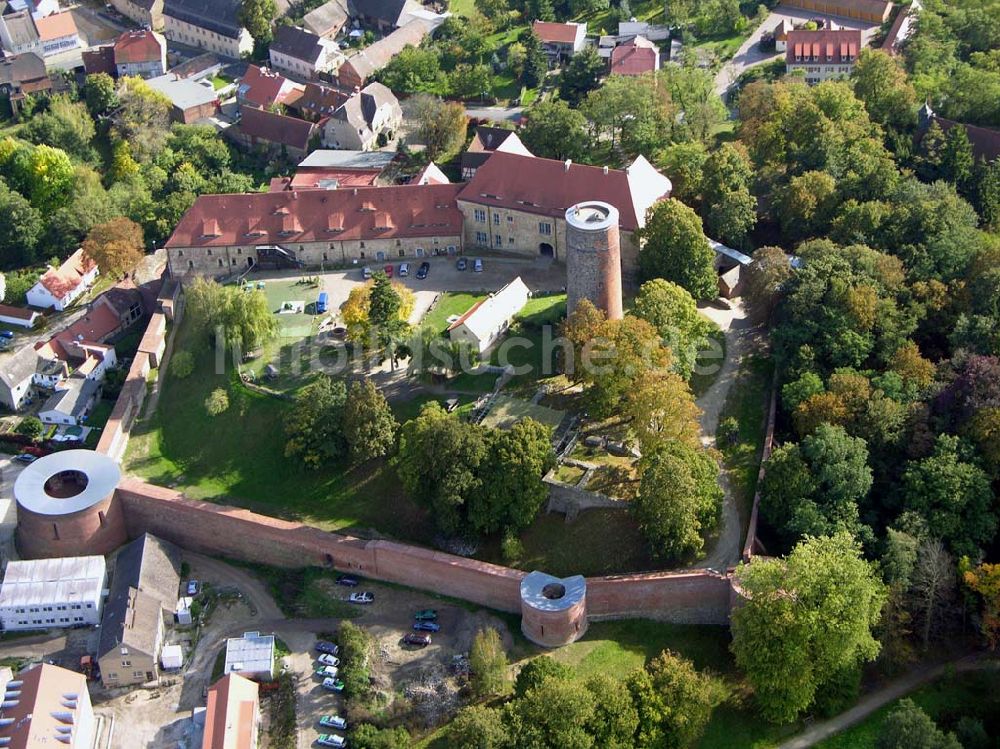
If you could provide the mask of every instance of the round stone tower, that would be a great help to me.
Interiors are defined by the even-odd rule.
[[[599,201],[585,201],[572,206],[566,211],[566,244],[568,313],[572,313],[581,300],[588,299],[599,309],[603,310],[609,319],[621,319],[623,314],[619,221],[619,212],[613,205]]]
[[[533,571],[522,579],[520,587],[522,621],[521,626],[523,634],[531,641],[544,647],[559,647],[575,641],[585,633],[588,623],[586,604],[586,579],[579,575],[563,579],[538,571]]]
[[[120,471],[116,462],[109,457],[91,450],[77,449],[53,453],[34,462],[25,468],[15,481],[14,494],[17,504],[17,520],[16,543],[21,556],[28,559],[106,554],[128,541],[124,515],[115,491],[120,478]]]

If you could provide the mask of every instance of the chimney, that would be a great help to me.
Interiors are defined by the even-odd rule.
[[[569,171],[572,163],[572,159],[566,159],[564,163],[564,171],[567,172]]]
[[[353,190],[353,195],[358,195],[358,190],[359,189],[355,188]]]
[[[606,177],[609,173],[609,168],[606,164],[603,168],[603,173]]]
[[[292,200],[297,200],[297,191],[292,191],[291,194]]]

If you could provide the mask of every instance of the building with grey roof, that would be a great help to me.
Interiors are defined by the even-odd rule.
[[[333,112],[324,127],[324,144],[333,148],[343,148],[358,151],[370,151],[385,145],[393,139],[402,122],[402,111],[397,98],[387,87],[380,83],[374,82],[352,96]]]
[[[241,637],[227,639],[224,670],[224,674],[236,673],[244,677],[259,680],[269,680],[273,678],[275,654],[275,635],[262,635],[258,632],[247,632]]]
[[[163,14],[164,18],[164,34],[169,40],[197,47],[228,57],[236,59],[253,50],[253,41],[246,29],[239,23],[240,0],[164,0]]]
[[[370,152],[345,150],[318,149],[313,151],[298,164],[298,168],[325,168],[371,170],[376,169],[380,170],[385,169],[395,158],[395,153],[379,151]]]
[[[39,411],[39,417],[44,424],[78,425],[85,419],[98,396],[101,389],[100,383],[79,375],[73,375],[66,379],[45,402]]]
[[[37,28],[30,12],[26,10],[12,12],[0,13],[0,46],[7,54],[18,55],[31,52],[32,53],[42,54],[42,46]]]
[[[26,630],[85,625],[96,625],[100,620],[102,596],[106,577],[105,557],[95,556],[56,558],[8,562],[0,592],[0,622],[5,630]]]
[[[407,46],[417,47],[436,27],[436,23],[418,19],[414,19],[368,47],[357,52],[346,60],[340,67],[337,73],[337,78],[340,85],[350,88],[363,86],[376,73],[382,69]]]
[[[334,70],[345,58],[337,44],[302,28],[282,25],[278,27],[269,48],[269,59],[274,68],[309,78],[317,74]]]
[[[321,37],[331,39],[337,36],[346,24],[349,17],[349,13],[346,0],[327,0],[329,1],[309,12],[303,18],[303,26],[308,30]]]
[[[180,582],[179,569],[179,551],[174,545],[149,534],[145,534],[121,548],[115,560],[110,590],[102,619],[98,658],[104,685],[110,688],[144,683],[158,679],[159,657],[165,633],[164,616],[173,614],[176,607]]]
[[[22,407],[31,395],[33,380],[38,366],[39,356],[33,347],[29,345],[10,353],[0,354],[0,402],[12,411],[17,411]]]
[[[210,79],[179,78],[172,72],[150,79],[147,82],[151,87],[167,96],[172,104],[171,116],[175,121],[188,124],[212,115],[218,111],[220,102]]]

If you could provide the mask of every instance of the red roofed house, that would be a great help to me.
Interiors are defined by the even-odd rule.
[[[289,265],[303,264],[317,267],[324,263],[423,257],[439,252],[455,253],[462,244],[463,218],[455,199],[463,185],[411,185],[200,196],[179,223],[166,244],[169,271],[174,278],[193,273],[215,275],[283,259]]]
[[[13,680],[0,685],[5,695],[0,712],[0,745],[9,749],[41,749],[45,747],[67,747],[71,749],[89,749],[95,741],[95,720],[85,675],[52,664],[44,663],[21,671]]]
[[[218,680],[208,691],[205,725],[201,749],[257,749],[259,737],[260,715],[258,689],[258,683],[234,673],[230,673]]]
[[[538,21],[533,22],[532,30],[542,42],[546,52],[551,58],[557,61],[564,57],[569,57],[582,49],[584,45],[587,27],[587,23],[562,23]]]
[[[861,31],[851,29],[821,30],[813,31],[802,29],[796,29],[787,33],[786,72],[791,73],[802,70],[805,74],[805,80],[809,85],[832,79],[847,77],[851,74],[862,46]]]
[[[654,72],[660,68],[660,59],[659,48],[652,42],[641,36],[637,36],[626,43],[615,47],[612,51],[610,61],[610,74],[634,76]]]
[[[68,50],[76,49],[81,46],[79,34],[71,12],[66,11],[39,18],[34,20],[45,58]]]
[[[85,256],[81,247],[64,261],[58,269],[50,267],[37,283],[28,291],[26,297],[29,305],[45,309],[52,307],[57,311],[62,311],[80,296],[94,281],[99,273],[95,262]]]
[[[287,79],[280,74],[266,67],[260,67],[252,64],[247,67],[246,72],[240,80],[237,89],[237,100],[241,107],[245,105],[266,109],[276,105],[288,105],[298,100],[303,94],[302,87]]]
[[[302,157],[308,153],[314,137],[318,138],[320,132],[318,124],[249,106],[240,108],[240,120],[238,126],[230,127],[225,133],[245,147],[251,148],[261,145],[267,148],[284,148],[291,157]]]
[[[39,317],[41,317],[41,313],[30,309],[12,306],[4,304],[0,304],[0,323],[19,326],[26,328],[32,328]]]
[[[137,76],[146,79],[164,75],[167,70],[166,53],[167,49],[166,40],[162,35],[147,29],[133,31],[126,31],[119,36],[113,47],[116,72],[118,77]]]

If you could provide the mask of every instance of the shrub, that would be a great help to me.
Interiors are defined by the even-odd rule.
[[[37,441],[42,435],[44,431],[43,425],[39,418],[32,416],[28,416],[21,420],[15,431],[19,434],[30,437],[33,441]]]
[[[228,395],[225,389],[221,388],[215,388],[206,399],[204,404],[207,412],[211,416],[216,416],[221,414],[229,408],[229,402]]]
[[[374,651],[374,639],[366,630],[349,622],[342,622],[339,632],[339,641],[341,662],[339,674],[345,685],[345,694],[353,700],[364,702],[370,698],[372,693],[370,678],[369,663]]]
[[[173,375],[179,379],[183,379],[191,375],[194,369],[194,357],[190,352],[182,350],[175,353],[170,363],[170,370]]]
[[[524,555],[524,547],[519,537],[514,531],[507,530],[502,538],[501,547],[502,557],[507,564],[521,559]]]

